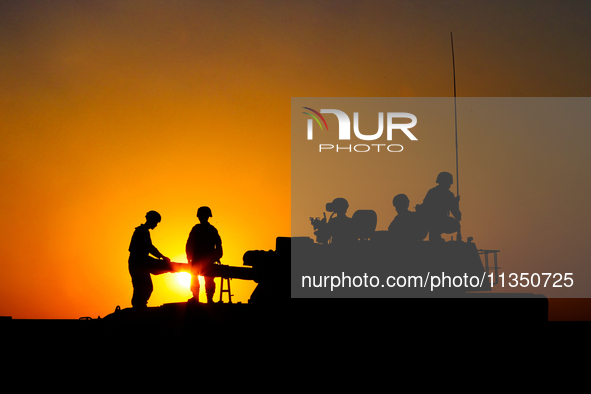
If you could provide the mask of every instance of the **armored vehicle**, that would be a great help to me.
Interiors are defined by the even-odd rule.
[[[451,241],[425,241],[396,239],[390,231],[375,231],[377,216],[374,211],[364,210],[354,213],[351,222],[355,235],[345,243],[335,244],[326,241],[326,236],[316,230],[317,242],[308,237],[292,238],[292,295],[298,297],[371,297],[384,298],[409,297],[453,297],[462,296],[469,292],[491,291],[491,281],[498,272],[497,257],[498,250],[479,250],[471,237],[467,242],[455,240]],[[490,253],[494,258],[494,266],[488,267]],[[481,255],[485,256],[486,265],[481,262]],[[313,225],[318,222],[311,218]]]

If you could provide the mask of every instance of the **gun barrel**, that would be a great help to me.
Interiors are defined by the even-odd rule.
[[[172,272],[190,272],[190,266],[188,263],[184,263],[170,262],[170,266],[172,270]]]
[[[239,279],[246,280],[254,280],[255,276],[253,272],[254,270],[253,268],[245,267],[241,267],[225,265],[212,265],[207,271],[207,276]]]
[[[210,267],[207,272],[207,276],[215,277],[232,278],[246,280],[254,280],[255,276],[253,272],[253,268],[245,267],[241,267],[225,265],[219,265],[215,264]],[[191,272],[190,264],[184,263],[171,262],[170,265],[173,272]]]

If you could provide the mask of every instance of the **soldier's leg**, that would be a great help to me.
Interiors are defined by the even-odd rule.
[[[214,277],[210,277],[206,276],[205,278],[204,276],[205,282],[205,289],[208,303],[212,303],[213,302],[213,298],[215,291],[215,286]]]
[[[199,278],[197,274],[192,272],[191,279],[190,289],[193,295],[193,299],[198,302],[199,298],[200,287]]]
[[[136,270],[131,273],[133,289],[132,304],[133,308],[139,308],[146,307],[149,299],[153,291],[153,286],[151,278],[150,273],[144,270]]]

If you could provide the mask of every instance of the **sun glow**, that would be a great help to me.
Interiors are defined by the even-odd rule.
[[[176,278],[178,282],[181,286],[186,288],[190,288],[191,280],[191,274],[187,272],[176,273]]]

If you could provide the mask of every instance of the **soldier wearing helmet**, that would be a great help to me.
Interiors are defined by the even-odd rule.
[[[423,204],[417,207],[417,211],[424,215],[429,231],[429,240],[434,241],[440,241],[444,239],[440,235],[444,233],[449,234],[454,233],[460,230],[461,213],[459,209],[459,196],[455,197],[450,188],[453,183],[453,176],[448,172],[440,172],[437,177],[436,182],[438,185],[428,191],[424,199]],[[449,216],[451,212],[453,217]]]
[[[161,220],[161,215],[155,211],[149,211],[146,215],[146,222],[135,228],[130,244],[129,249],[130,254],[128,262],[128,266],[132,281],[133,288],[132,305],[135,308],[146,307],[149,299],[153,291],[153,285],[150,274],[160,274],[172,271],[170,259],[162,254],[152,243],[149,230],[153,230]],[[158,259],[149,256],[151,255],[157,257]]]
[[[191,229],[186,245],[186,251],[187,259],[191,267],[192,278],[191,281],[191,289],[194,301],[198,301],[200,288],[198,275],[203,276],[205,281],[205,290],[208,303],[212,303],[215,290],[215,286],[214,277],[207,276],[208,269],[223,256],[222,242],[217,230],[208,220],[212,215],[211,208],[204,206],[198,209],[197,216],[200,222]]]
[[[352,223],[352,219],[346,215],[349,206],[348,201],[344,198],[335,198],[333,201],[326,204],[326,211],[331,212],[329,219],[326,218],[326,213],[324,213],[324,217],[321,221],[319,218],[315,219],[311,218],[311,222],[314,227],[317,238],[317,242],[322,243],[330,243],[334,245],[346,245],[351,241],[355,240]]]
[[[393,205],[397,211],[397,215],[391,223],[388,229],[390,233],[396,241],[401,241],[405,242],[412,241],[419,241],[424,239],[427,235],[427,231],[420,219],[417,213],[409,210],[410,201],[405,194],[398,194],[393,199]]]

